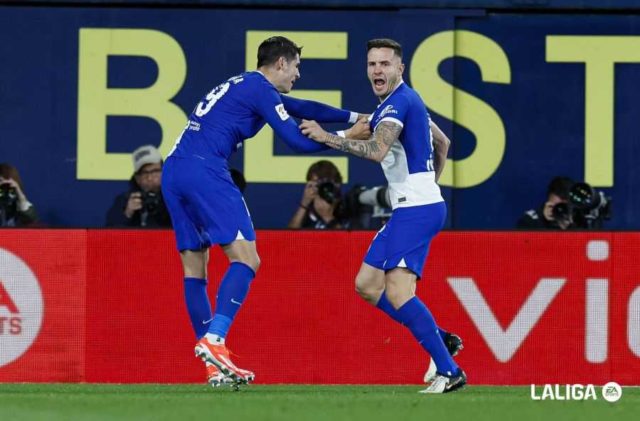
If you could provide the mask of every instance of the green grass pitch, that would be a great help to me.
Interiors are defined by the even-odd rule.
[[[251,385],[236,393],[227,388],[215,390],[204,385],[114,385],[60,384],[0,384],[0,420],[200,420],[274,420],[318,421],[361,420],[365,421],[446,420],[512,420],[516,421],[533,420],[587,420],[610,421],[636,420],[640,411],[640,388],[624,388],[622,398],[616,403],[605,402],[597,386],[598,401],[531,401],[529,387],[491,386],[469,386],[462,391],[444,395],[418,395],[419,386],[383,386]]]

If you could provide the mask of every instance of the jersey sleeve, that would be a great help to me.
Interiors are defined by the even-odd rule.
[[[358,113],[340,109],[321,103],[315,101],[298,99],[282,94],[280,96],[285,108],[289,114],[297,118],[312,120],[325,123],[355,123],[358,117]]]
[[[404,128],[404,123],[408,114],[410,103],[407,98],[401,95],[393,95],[388,101],[384,103],[383,109],[380,113],[381,117],[376,126],[385,121],[395,123]]]
[[[256,112],[272,127],[275,132],[288,146],[296,152],[303,153],[308,153],[329,150],[328,146],[314,141],[308,138],[301,133],[296,122],[290,117],[278,93],[273,89],[266,87],[256,94],[255,101]]]

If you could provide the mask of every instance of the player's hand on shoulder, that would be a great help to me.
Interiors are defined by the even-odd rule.
[[[370,126],[367,118],[365,117],[359,119],[353,126],[345,131],[345,137],[352,139],[364,140],[368,140],[371,136]]]
[[[326,141],[326,134],[327,134],[317,122],[313,120],[303,120],[299,127],[302,133],[306,136],[316,141],[323,143]]]

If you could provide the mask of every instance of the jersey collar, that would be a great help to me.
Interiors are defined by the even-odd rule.
[[[404,83],[403,79],[401,79],[397,86],[394,89],[377,107],[377,108],[381,106],[397,91],[400,86],[404,84]]]

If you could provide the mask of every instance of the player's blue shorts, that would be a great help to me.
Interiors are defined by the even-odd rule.
[[[364,259],[365,263],[386,272],[397,267],[407,268],[416,274],[420,278],[422,274],[431,241],[442,228],[446,218],[446,202],[439,202],[433,204],[395,209],[390,219],[380,231],[376,234]]]
[[[178,250],[201,250],[215,244],[227,244],[237,239],[255,241],[255,233],[248,210],[241,193],[231,178],[226,161],[222,159],[218,162],[206,161],[195,157],[189,158],[169,157],[163,166],[162,181],[162,191],[164,200],[171,217],[176,238]]]

